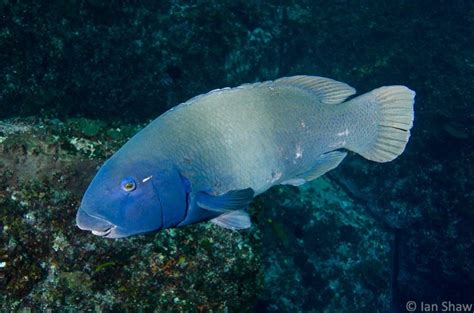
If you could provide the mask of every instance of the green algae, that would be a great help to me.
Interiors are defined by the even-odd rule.
[[[72,290],[74,292],[88,293],[92,292],[92,281],[89,275],[81,271],[75,271],[73,272],[63,272],[59,274],[59,284],[63,286],[68,289]]]
[[[68,120],[67,119],[66,127],[70,127],[72,131],[78,132],[87,137],[94,137],[98,135],[105,130],[106,124],[105,122],[98,120],[93,120],[85,118],[73,118]]]

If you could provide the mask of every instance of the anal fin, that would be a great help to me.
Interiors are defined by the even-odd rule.
[[[234,230],[241,229],[246,229],[251,227],[251,221],[249,215],[245,210],[237,210],[235,211],[231,211],[223,214],[211,220],[211,222],[223,228]]]
[[[315,179],[323,175],[338,166],[346,156],[348,152],[335,151],[323,154],[317,159],[315,164],[312,169],[303,175],[306,181],[310,181]]]
[[[281,183],[283,185],[287,185],[298,186],[302,185],[307,182],[304,178],[294,178],[292,179],[286,180]]]
[[[304,173],[300,174],[293,178],[285,181],[280,184],[282,184],[298,186],[303,184],[305,182],[311,181],[323,175],[338,166],[348,153],[344,152],[338,151],[333,151],[321,155],[316,161],[314,166],[308,171]]]

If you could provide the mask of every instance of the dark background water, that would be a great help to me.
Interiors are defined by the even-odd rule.
[[[123,123],[146,122],[186,99],[212,89],[297,74],[326,76],[345,82],[364,92],[383,85],[403,84],[416,91],[415,124],[407,150],[401,158],[390,164],[371,164],[354,157],[334,173],[333,178],[359,197],[377,223],[390,234],[395,255],[391,278],[393,302],[401,309],[407,300],[431,302],[450,300],[454,302],[474,302],[474,199],[473,188],[474,88],[474,1],[315,1],[156,1],[133,3],[90,1],[4,2],[0,5],[0,118],[35,116],[64,119],[77,116]],[[259,310],[270,310],[270,305],[262,300],[255,307]],[[312,307],[312,302],[307,300],[306,310]]]

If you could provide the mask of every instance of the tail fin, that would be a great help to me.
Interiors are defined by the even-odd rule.
[[[374,118],[376,119],[370,127],[375,127],[375,129],[368,132],[372,136],[363,145],[355,146],[353,150],[367,159],[378,162],[388,162],[393,160],[399,156],[404,150],[410,136],[410,129],[412,128],[414,117],[414,112],[413,108],[415,92],[404,86],[390,86],[379,88],[352,100],[353,104],[360,103],[372,111],[375,110]]]

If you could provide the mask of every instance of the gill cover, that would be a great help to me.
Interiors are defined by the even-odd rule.
[[[157,178],[153,180],[154,187],[158,195],[162,210],[162,228],[168,228],[176,226],[186,217],[188,202],[188,195],[190,190],[189,183],[186,178],[182,177],[178,171],[173,166],[165,170],[160,171]]]

